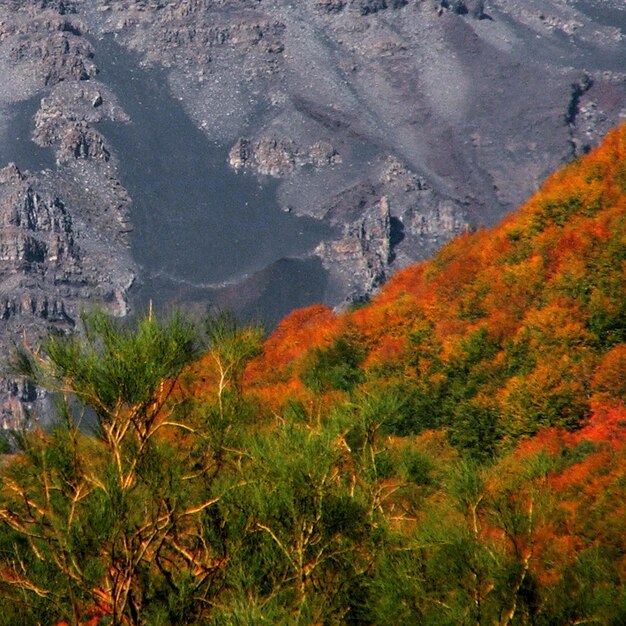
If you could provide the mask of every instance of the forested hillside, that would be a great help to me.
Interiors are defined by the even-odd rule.
[[[258,328],[242,327],[226,315],[209,316],[200,332],[179,318],[163,324],[151,316],[134,328],[120,328],[101,314],[87,318],[85,339],[52,338],[39,350],[22,352],[15,363],[22,373],[57,391],[60,424],[49,433],[35,432],[19,436],[22,452],[4,463],[0,486],[1,624],[336,624],[407,625],[624,624],[626,618],[626,126],[609,134],[601,147],[553,176],[523,208],[496,228],[458,237],[431,261],[399,272],[371,302],[338,316],[322,305],[292,313],[265,342]],[[96,419],[92,435],[80,430],[80,420]]]
[[[428,428],[445,428],[453,445],[472,456],[488,459],[548,425],[575,429],[585,423],[597,404],[611,404],[623,398],[626,331],[626,131],[623,127],[607,137],[601,148],[552,176],[543,187],[522,209],[496,228],[458,237],[431,261],[400,271],[368,306],[338,317],[320,306],[296,312],[286,319],[266,344],[264,356],[250,368],[250,384],[274,401],[286,398],[307,402],[317,392],[354,391],[388,404],[387,430],[393,435],[414,435]]]

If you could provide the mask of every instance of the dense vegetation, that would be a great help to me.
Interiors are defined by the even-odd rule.
[[[242,327],[226,316],[209,317],[201,334],[179,318],[163,324],[151,317],[129,330],[99,315],[89,317],[84,339],[51,338],[41,351],[20,355],[21,372],[56,391],[60,421],[50,433],[34,432],[21,436],[22,452],[6,462],[0,477],[1,624],[433,624],[626,624],[626,127],[608,136],[601,148],[553,176],[528,204],[496,229],[465,235],[444,248],[432,261],[400,272],[370,304],[338,316],[321,306],[295,312],[264,343],[258,329]],[[80,421],[90,416],[98,423],[93,435],[81,432]]]

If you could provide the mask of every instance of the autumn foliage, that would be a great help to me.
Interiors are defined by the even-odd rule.
[[[411,386],[430,396],[426,416],[416,410],[404,422],[405,431],[420,432],[425,423],[447,428],[453,439],[467,440],[462,425],[488,413],[493,424],[491,447],[495,450],[508,449],[521,437],[531,436],[543,427],[560,426],[576,430],[590,417],[594,401],[613,407],[626,399],[626,152],[626,127],[610,133],[600,148],[552,176],[527,204],[497,227],[458,237],[428,262],[397,273],[368,306],[333,317],[328,311],[316,308],[291,315],[267,341],[262,358],[250,367],[250,384],[265,396],[285,399],[290,385],[298,388],[311,346],[327,345],[349,335],[362,351],[363,389]]]
[[[286,625],[527,625],[626,624],[626,125],[608,135],[601,147],[552,176],[528,203],[494,229],[465,234],[444,247],[432,261],[401,270],[369,304],[338,314],[321,305],[291,313],[263,343],[259,329],[241,327],[230,316],[209,317],[204,328],[204,354],[198,359],[191,328],[179,319],[165,327],[150,317],[130,332],[101,319],[84,341],[56,339],[23,360],[32,376],[63,394],[61,423],[49,433],[24,434],[21,449],[0,472],[0,624],[139,625],[147,624]],[[96,414],[99,428],[89,436],[78,427],[85,405]]]

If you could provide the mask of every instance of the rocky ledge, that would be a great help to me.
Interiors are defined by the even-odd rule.
[[[342,163],[341,157],[335,148],[329,142],[319,142],[307,147],[300,147],[292,140],[264,137],[255,141],[240,138],[229,152],[229,163],[235,170],[248,169],[259,175],[267,175],[277,178],[283,178],[293,173],[295,169],[309,165],[316,168],[321,168]]]
[[[21,172],[13,163],[0,170],[0,350],[8,356],[13,342],[26,341],[32,345],[52,331],[64,333],[73,332],[79,322],[81,313],[88,303],[106,308],[115,314],[124,314],[126,309],[125,285],[120,284],[121,275],[112,276],[99,263],[95,249],[86,240],[84,248],[77,242],[83,238],[63,200],[50,192],[47,184],[36,176]],[[0,427],[15,426],[23,422],[32,403],[42,398],[27,385],[12,379],[9,372],[4,372],[5,377],[0,379]],[[127,271],[126,280],[131,278]]]

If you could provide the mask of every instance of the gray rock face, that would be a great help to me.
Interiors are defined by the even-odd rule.
[[[127,313],[128,290],[136,275],[150,297],[177,292],[179,303],[217,301],[247,313],[268,305],[279,281],[294,283],[280,290],[283,308],[310,297],[337,306],[368,296],[396,269],[427,257],[458,232],[492,223],[527,199],[549,173],[594,146],[610,127],[626,118],[626,12],[622,0],[156,0],[9,0],[0,5],[0,169],[0,287],[0,349],[27,330],[35,340],[52,327],[72,333],[84,304],[97,302],[119,315]],[[180,192],[170,219],[162,227],[129,236],[135,223],[150,224],[150,209],[167,195],[154,172],[144,171],[154,190],[127,183],[129,171],[140,181],[143,168],[188,169],[166,130],[172,122],[171,104],[137,96],[129,109],[127,82],[138,78],[134,63],[163,72],[168,88],[211,150],[220,145],[222,164],[229,164],[241,182],[255,176],[264,188],[276,188],[276,205],[247,212],[240,231],[275,238],[277,250],[299,251],[266,256],[258,268],[245,266],[238,238],[214,249],[232,250],[232,276],[214,278],[210,248],[188,275],[181,270],[173,280],[167,262],[135,264],[132,250],[148,235],[154,247],[190,254],[189,246],[170,246],[174,226],[199,231],[198,205],[208,211],[219,202],[200,176],[178,178],[199,188]],[[268,234],[262,211],[276,210],[281,218],[307,218],[328,227],[323,242],[285,248],[278,232]],[[0,400],[6,424],[37,398],[37,393],[7,378],[0,385]],[[51,151],[53,164],[44,168],[22,163],[9,167],[14,144],[25,154],[31,149]],[[36,97],[39,103],[26,134],[12,126],[16,111]],[[122,159],[116,148],[126,131],[138,140]],[[110,63],[103,37],[112,37],[123,54]],[[130,132],[160,114],[162,131]],[[196,137],[188,148],[195,163],[208,159]],[[202,222],[207,231],[217,232],[223,224]],[[133,219],[139,206],[145,214]]]
[[[440,5],[441,9],[448,9],[458,15],[466,15],[468,14],[474,18],[479,19],[486,17],[484,11],[484,0],[440,0]]]
[[[343,296],[346,302],[355,302],[372,292],[386,279],[391,259],[391,248],[392,236],[390,208],[388,198],[384,196],[353,222],[344,225],[341,239],[321,243],[315,251],[330,274],[330,290],[335,289],[338,297]],[[349,290],[346,294],[346,284]]]
[[[73,332],[77,325],[81,312],[88,302],[99,302],[117,315],[125,312],[125,296],[123,287],[115,285],[115,278],[121,280],[121,273],[112,280],[106,266],[97,267],[98,255],[89,243],[82,250],[76,240],[83,234],[76,231],[71,215],[61,199],[49,193],[46,183],[29,174],[22,173],[13,163],[0,170],[0,350],[7,356],[12,342],[24,340],[32,345],[52,330],[64,333]],[[27,411],[40,405],[43,397],[23,382],[12,379],[6,371],[0,379],[0,427],[15,427],[26,418]]]
[[[258,174],[281,178],[287,177],[297,169],[308,165],[318,168],[335,165],[342,162],[341,157],[335,148],[329,142],[318,142],[308,147],[300,147],[294,142],[289,140],[263,137],[254,142],[241,138],[236,142],[229,154],[229,162],[232,167],[238,170],[245,169],[251,169]]]
[[[2,185],[2,203],[0,207],[0,261],[7,264],[7,268],[19,268],[31,273],[46,273],[62,266],[64,271],[71,270],[76,258],[71,219],[62,203],[56,198],[46,201],[28,185],[24,177],[12,163],[0,173],[0,185]]]

